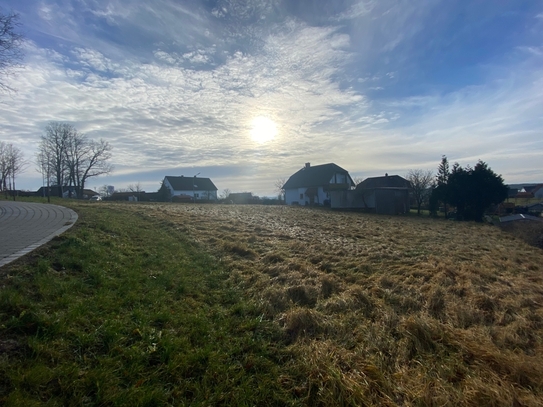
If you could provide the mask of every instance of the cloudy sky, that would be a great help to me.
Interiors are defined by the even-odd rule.
[[[363,178],[386,173],[404,175],[408,169],[436,169],[443,154],[465,166],[482,159],[508,183],[543,182],[543,5],[542,1],[483,0],[479,1],[399,0],[151,0],[0,0],[3,13],[12,10],[20,14],[21,29],[28,41],[25,46],[25,66],[9,84],[19,91],[11,95],[0,95],[0,140],[14,143],[32,161],[40,135],[49,121],[69,122],[91,138],[108,140],[113,147],[115,171],[111,176],[91,179],[88,187],[110,184],[119,189],[138,182],[148,191],[157,190],[164,175],[209,176],[219,188],[273,196],[277,178],[286,178],[309,161],[312,165],[334,162],[349,171],[353,177]],[[32,164],[18,180],[18,188],[37,189],[42,183]]]

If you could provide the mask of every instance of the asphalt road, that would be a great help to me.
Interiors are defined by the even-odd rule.
[[[54,237],[69,229],[76,221],[78,217],[73,210],[56,205],[10,201],[0,201],[0,267],[26,254],[49,241]]]

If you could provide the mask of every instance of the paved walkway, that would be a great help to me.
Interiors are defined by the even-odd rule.
[[[54,237],[64,232],[74,224],[78,217],[74,210],[55,205],[8,201],[0,201],[0,267],[26,254],[49,241]]]

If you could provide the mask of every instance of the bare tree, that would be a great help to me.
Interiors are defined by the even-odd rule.
[[[434,176],[431,170],[413,169],[415,170],[409,170],[405,178],[411,183],[412,195],[416,202],[417,206],[417,214],[421,215],[420,214],[421,209],[422,205],[429,197],[431,192],[431,188]]]
[[[276,192],[278,192],[278,196],[280,201],[284,201],[285,199],[285,193],[284,186],[286,182],[285,178],[278,178],[275,182],[275,184],[274,184]]]
[[[58,187],[58,193],[59,197],[63,197],[63,189],[67,184],[68,176],[68,172],[66,160],[66,152],[71,134],[76,129],[67,123],[51,122],[45,127],[45,134],[41,136],[41,140],[38,149],[38,155],[42,157],[47,163],[50,176],[53,180],[54,184]]]
[[[7,195],[7,185],[9,178],[10,173],[9,162],[7,156],[7,148],[8,144],[0,140],[0,191],[6,191]]]
[[[364,182],[364,178],[358,176],[353,178],[353,181],[355,184],[356,185],[360,184],[363,180]]]
[[[103,197],[110,197],[112,194],[114,192],[112,187],[106,184],[105,184],[100,187],[99,188],[97,192]]]
[[[137,184],[131,184],[127,186],[128,191],[132,192],[135,194],[136,194],[138,201],[141,200],[141,192],[144,192],[140,182],[135,183]]]
[[[143,190],[141,186],[140,182],[135,183],[137,184],[131,184],[127,186],[128,191],[133,192],[140,193],[138,192],[143,192]]]
[[[21,150],[9,143],[0,142],[0,190],[5,190],[6,198],[9,190],[15,192],[16,188],[15,182],[17,176],[26,169],[28,163],[24,160],[24,156]],[[15,201],[16,197],[14,192],[13,198]]]
[[[75,188],[76,195],[82,198],[85,185],[89,178],[110,173],[113,168],[109,161],[111,157],[111,147],[109,143],[103,140],[97,142],[89,139],[68,123],[51,122],[46,127],[45,133],[41,138],[38,153],[41,162],[47,162],[47,166],[59,190],[59,196],[63,197],[63,188],[68,186],[70,191]]]
[[[231,192],[230,189],[227,188],[223,190],[219,197],[221,199],[227,199]]]
[[[10,92],[15,90],[5,82],[5,78],[12,76],[21,65],[24,55],[22,51],[23,36],[15,31],[20,26],[19,19],[19,14],[11,12],[5,15],[0,8],[0,91],[5,92]]]
[[[42,174],[42,186],[47,186],[47,190],[43,189],[44,195],[47,193],[47,201],[50,202],[50,189],[52,174],[52,168],[50,160],[48,155],[43,151],[38,151],[36,154],[36,163],[38,167],[38,171]]]
[[[76,160],[69,161],[70,174],[73,172],[73,182],[77,192],[77,197],[82,197],[85,185],[89,178],[95,177],[101,175],[109,174],[113,169],[113,165],[108,161],[112,158],[110,144],[106,141],[101,139],[97,142],[93,140],[88,140],[83,134],[79,147],[79,152],[76,156]]]

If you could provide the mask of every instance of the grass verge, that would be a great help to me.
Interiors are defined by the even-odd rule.
[[[0,272],[0,404],[20,406],[45,405],[250,405],[283,405],[296,404],[295,398],[281,387],[281,375],[283,334],[277,326],[264,319],[257,306],[244,298],[240,290],[227,281],[228,271],[217,259],[203,252],[176,225],[164,220],[158,221],[125,211],[122,207],[107,208],[97,205],[73,204],[80,217],[75,227],[25,258],[2,268]]]
[[[416,216],[396,217],[286,207],[109,203],[89,204],[64,202],[80,212],[79,225],[49,247],[10,267],[1,281],[0,312],[1,340],[0,403],[15,405],[185,405],[432,406],[542,406],[543,390],[543,252],[491,225],[439,220]]]

